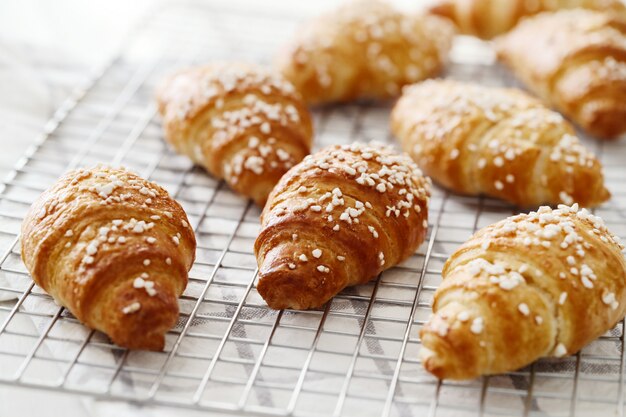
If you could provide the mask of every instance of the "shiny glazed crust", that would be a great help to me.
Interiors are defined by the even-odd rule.
[[[300,91],[307,102],[311,104],[348,101],[358,99],[382,99],[399,95],[402,86],[438,74],[447,59],[454,32],[453,25],[443,19],[434,16],[402,14],[386,2],[375,0],[361,0],[347,3],[336,10],[316,18],[298,32],[295,40],[285,47],[276,59],[276,67]]]
[[[270,191],[284,173],[310,152],[313,131],[311,117],[299,94],[294,90],[293,86],[279,75],[257,66],[235,63],[219,63],[180,71],[163,82],[157,93],[158,106],[162,116],[166,139],[177,152],[187,156],[219,179],[224,179],[231,188],[245,196],[252,198],[259,206],[263,206]]]
[[[429,80],[407,88],[392,112],[391,127],[404,149],[433,180],[457,192],[470,195],[487,194],[524,207],[536,207],[541,204],[578,203],[583,206],[596,206],[607,200],[611,195],[604,186],[602,167],[594,155],[583,147],[570,124],[559,114],[543,106],[541,102],[516,89],[492,88],[454,81]]]
[[[255,243],[255,251],[259,267],[258,291],[271,308],[307,309],[321,306],[347,286],[364,283],[377,276],[380,272],[397,264],[413,254],[423,241],[427,230],[427,206],[430,182],[407,155],[397,153],[389,147],[381,145],[365,145],[357,143],[349,146],[332,146],[304,159],[284,176],[273,191],[262,214],[262,229]]]
[[[606,139],[612,139],[626,132],[626,21],[606,13],[579,9],[541,14],[523,21],[513,30],[496,41],[497,55],[529,88],[592,135]]]
[[[59,180],[34,203],[23,221],[21,242],[22,258],[34,281],[77,318],[88,326],[108,334],[115,343],[125,348],[160,350],[164,347],[164,335],[178,320],[178,299],[187,285],[187,275],[195,256],[195,237],[184,210],[163,188],[123,169],[98,167],[72,171]]]
[[[613,327],[626,313],[626,266],[621,243],[606,228],[602,220],[586,211],[562,205],[556,211],[544,206],[536,212],[515,216],[480,230],[450,257],[442,270],[443,282],[436,291],[433,303],[433,316],[421,330],[422,348],[420,355],[425,368],[439,378],[463,379],[515,370],[543,357],[550,356],[560,357],[574,353]]]

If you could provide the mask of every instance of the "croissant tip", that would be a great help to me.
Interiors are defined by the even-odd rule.
[[[585,203],[580,204],[585,207],[591,208],[599,206],[608,201],[613,197],[611,193],[606,187],[602,186],[592,194],[590,199]]]
[[[581,123],[586,130],[593,135],[601,139],[608,141],[613,141],[619,139],[626,130],[626,107],[622,103],[622,97],[616,97],[606,96],[588,102],[580,109],[580,115]]]
[[[459,335],[457,342],[447,337],[443,337],[428,327],[424,327],[420,333],[422,344],[418,356],[424,368],[431,374],[439,379],[464,380],[471,379],[479,375],[476,366],[476,358],[472,352],[470,346],[463,342],[463,336]]]
[[[450,18],[453,14],[453,6],[449,2],[441,1],[432,5],[427,8],[428,13],[444,17]]]
[[[165,342],[165,334],[160,332],[151,332],[131,339],[121,340],[112,339],[114,343],[120,346],[128,349],[137,350],[160,351],[164,350]]]
[[[300,268],[296,271],[288,270],[286,265],[282,266],[280,262],[277,265],[262,264],[259,271],[259,280],[257,286],[257,291],[265,301],[269,307],[276,310],[285,309],[304,310],[321,307],[331,296],[318,288],[314,288],[309,285],[308,277],[313,273],[310,269],[304,268]]]
[[[424,368],[430,373],[438,379],[444,379],[445,376],[444,367],[440,359],[435,352],[428,348],[424,346],[422,346],[419,353],[419,358],[421,361]]]
[[[260,274],[260,278],[257,287],[258,292],[271,309],[278,310],[289,308],[300,310],[312,308],[301,295],[301,291],[293,278],[286,277],[281,274],[275,274],[269,273],[267,274]]]
[[[165,345],[165,334],[168,329],[172,327],[171,320],[166,320],[155,326],[154,323],[150,323],[146,320],[139,320],[135,323],[125,323],[133,327],[134,331],[128,331],[128,327],[121,327],[117,332],[110,329],[108,333],[114,343],[122,347],[129,349],[157,351],[162,351]]]
[[[120,305],[111,309],[107,323],[107,327],[103,329],[117,345],[130,349],[161,351],[165,345],[165,335],[169,329],[176,325],[179,315],[178,303],[175,294],[163,291],[155,296],[146,296],[133,303],[129,304],[128,289],[116,298]],[[131,307],[138,306],[135,310],[127,311],[121,306]]]

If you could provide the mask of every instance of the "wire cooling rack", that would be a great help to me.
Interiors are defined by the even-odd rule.
[[[544,359],[516,372],[464,382],[438,381],[424,371],[418,359],[419,330],[429,314],[432,295],[439,283],[442,265],[450,254],[477,229],[514,213],[515,209],[493,199],[456,196],[435,188],[430,207],[429,237],[417,253],[402,265],[387,271],[371,283],[345,290],[322,309],[309,311],[271,311],[256,292],[256,262],[251,249],[259,227],[259,210],[165,146],[153,101],[154,86],[163,75],[182,65],[223,59],[265,62],[296,27],[293,19],[214,8],[211,4],[180,3],[158,8],[132,38],[116,60],[57,111],[39,142],[22,157],[0,191],[0,383],[86,396],[148,404],[248,414],[310,416],[525,416],[622,415],[624,392],[624,341],[623,322],[575,356],[562,359]],[[101,162],[123,165],[165,186],[184,206],[196,230],[199,248],[188,286],[180,301],[181,315],[177,326],[168,333],[164,352],[127,351],[112,344],[105,335],[87,329],[31,282],[19,256],[19,223],[33,199],[67,169]],[[338,106],[315,110],[316,146],[372,140],[392,141],[388,128],[389,103]],[[584,139],[601,157],[613,199],[597,211],[616,234],[626,239],[626,142],[606,143]],[[494,64],[488,48],[476,41],[460,38],[447,76],[492,85],[514,85],[508,74]]]

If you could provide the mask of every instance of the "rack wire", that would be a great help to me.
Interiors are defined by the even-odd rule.
[[[624,322],[574,356],[561,359],[543,359],[517,372],[465,382],[438,381],[424,371],[418,359],[419,330],[429,315],[432,296],[440,281],[441,267],[449,255],[477,229],[516,212],[514,208],[494,199],[457,196],[436,188],[431,199],[429,236],[417,253],[401,265],[384,272],[371,283],[347,289],[320,309],[308,311],[270,311],[256,291],[256,261],[251,250],[259,227],[257,208],[165,146],[152,98],[154,89],[161,76],[182,65],[225,59],[240,59],[267,63],[276,47],[295,28],[293,19],[224,9],[208,3],[183,2],[159,7],[135,35],[119,56],[93,80],[90,86],[77,92],[56,112],[38,143],[26,152],[0,190],[0,383],[77,395],[147,404],[248,414],[308,416],[539,416],[623,415],[624,383]],[[164,352],[127,351],[112,344],[104,334],[86,328],[33,283],[19,257],[19,231],[21,220],[32,201],[67,169],[101,162],[123,165],[166,187],[186,210],[197,234],[198,248],[188,287],[180,300],[181,314],[178,325],[167,334]],[[315,109],[316,146],[374,140],[393,141],[387,126],[390,104],[363,103]],[[626,143],[608,143],[582,138],[601,158],[613,199],[597,211],[616,234],[626,239],[626,181],[625,177]],[[489,50],[477,41],[459,39],[447,76],[492,85],[515,85],[510,76],[495,64]]]

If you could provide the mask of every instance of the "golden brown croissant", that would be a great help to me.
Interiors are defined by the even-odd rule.
[[[299,95],[291,84],[278,75],[259,67],[243,64],[214,64],[181,71],[165,81],[158,92],[159,109],[162,115],[166,139],[180,153],[187,156],[218,178],[223,178],[230,187],[240,193],[251,198],[262,207],[269,193],[284,173],[309,153],[312,139],[312,124],[310,115]]]
[[[457,192],[474,195],[485,194],[497,197],[521,206],[537,206],[543,203],[579,203],[584,206],[598,205],[611,197],[604,185],[601,165],[596,158],[581,145],[571,125],[557,113],[544,107],[539,101],[516,89],[493,88],[453,81],[440,81],[430,80],[407,88],[393,110],[391,120],[392,130],[400,140],[405,151],[409,153],[423,170],[436,181]]]
[[[352,100],[360,98],[374,99],[387,98],[399,94],[401,86],[432,76],[440,71],[447,58],[454,32],[453,26],[448,22],[434,16],[402,14],[384,1],[369,0],[351,2],[310,22],[297,36],[296,40],[283,50],[277,59],[277,66],[286,78],[290,80],[301,93],[307,102],[313,104]]]
[[[123,169],[98,167],[90,170],[81,169],[70,172],[40,196],[30,209],[22,225],[22,257],[35,282],[83,323],[109,335],[116,344],[128,348],[158,350],[164,347],[164,334],[176,323],[179,311],[177,297],[181,295],[187,284],[187,273],[194,260],[196,243],[194,233],[182,208],[163,188]]]
[[[473,35],[485,39],[489,39],[506,32],[513,28],[523,17],[546,11],[555,11],[561,9],[581,8],[607,11],[619,15],[626,15],[626,6],[619,0],[486,0],[438,0],[430,9],[431,13],[451,19],[463,34]]]
[[[283,177],[272,192],[261,217],[262,229],[255,243],[255,251],[259,267],[258,291],[272,309],[286,308],[305,309],[321,306],[345,287],[367,282],[382,271],[397,264],[411,255],[423,241],[427,230],[427,206],[430,182],[419,170],[407,155],[399,154],[389,147],[376,144],[367,145],[356,143],[350,146],[332,146],[304,159]]]
[[[497,41],[498,56],[537,94],[593,135],[603,138],[613,138],[626,131],[626,34],[626,22],[606,13],[579,9],[542,14],[525,20],[509,33]]]
[[[626,314],[626,264],[619,239],[607,230],[602,220],[583,209],[561,205],[556,211],[544,206],[537,211],[512,217],[485,228],[477,233],[449,258],[443,269],[443,282],[436,292],[433,303],[433,315],[421,331],[422,349],[420,355],[425,368],[439,378],[463,379],[515,370],[541,357],[572,354],[613,327]]]

